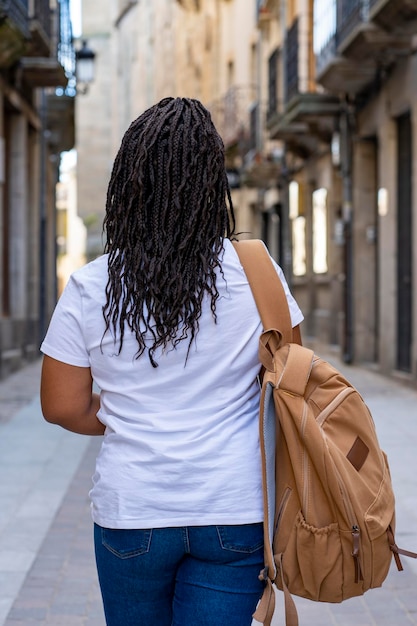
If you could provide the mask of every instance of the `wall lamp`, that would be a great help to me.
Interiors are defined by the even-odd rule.
[[[87,40],[82,40],[82,47],[75,52],[76,62],[76,71],[77,93],[84,94],[88,92],[89,85],[94,81],[95,67],[94,59],[96,55],[94,51],[88,47]]]

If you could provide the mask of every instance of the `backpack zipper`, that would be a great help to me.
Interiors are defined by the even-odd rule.
[[[355,583],[358,583],[364,580],[361,564],[360,553],[360,528],[357,522],[350,499],[342,478],[336,466],[334,466],[335,473],[339,486],[348,519],[351,526],[352,542],[352,556],[354,560],[355,570]]]
[[[287,487],[285,490],[283,495],[281,499],[280,505],[278,511],[276,522],[274,528],[274,535],[278,530],[281,520],[287,504],[292,491],[290,487]]]
[[[341,493],[346,513],[350,524],[352,537],[352,556],[354,560],[355,572],[355,583],[359,583],[359,581],[363,581],[363,575],[360,557],[360,528],[357,522],[349,495],[339,471],[334,464],[334,470]],[[327,407],[316,418],[317,424],[322,428],[324,423],[327,418],[334,410],[338,406],[342,403],[345,398],[356,391],[353,387],[347,387],[339,393]],[[322,429],[324,438],[326,435]]]
[[[360,561],[360,528],[356,525],[352,526],[352,530],[353,546],[352,555],[354,559],[355,569],[355,583],[359,583],[359,581],[364,581]]]

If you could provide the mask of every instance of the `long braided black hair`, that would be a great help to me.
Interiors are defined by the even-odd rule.
[[[213,124],[209,111],[197,100],[185,98],[165,98],[138,117],[130,126],[124,136],[114,164],[108,188],[104,224],[109,273],[103,314],[106,324],[104,334],[109,331],[119,336],[119,355],[123,344],[125,325],[134,333],[138,344],[137,359],[147,350],[152,365],[156,368],[155,350],[175,347],[180,340],[189,339],[188,351],[198,330],[204,295],[210,296],[212,314],[216,320],[216,301],[219,295],[216,285],[216,268],[220,266],[219,256],[222,249],[224,237],[232,238],[235,234],[235,219],[225,167],[223,143]]]

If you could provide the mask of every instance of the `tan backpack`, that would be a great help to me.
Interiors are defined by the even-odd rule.
[[[337,603],[382,585],[394,556],[398,570],[402,570],[399,553],[417,558],[417,554],[399,549],[394,541],[395,507],[393,490],[386,454],[380,449],[372,416],[358,391],[333,367],[306,348],[292,342],[292,330],[287,300],[281,282],[261,241],[238,242],[235,247],[247,275],[265,329],[260,338],[259,352],[263,373],[260,413],[260,435],[264,493],[265,569],[260,573],[267,585],[254,618],[268,626],[276,606],[272,582],[284,593],[287,626],[298,626],[298,616],[291,594],[317,601]]]

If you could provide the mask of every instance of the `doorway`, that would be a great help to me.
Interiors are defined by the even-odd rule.
[[[398,371],[411,372],[412,317],[412,186],[412,129],[411,116],[409,112],[397,118],[397,244],[397,346],[396,363]]]

